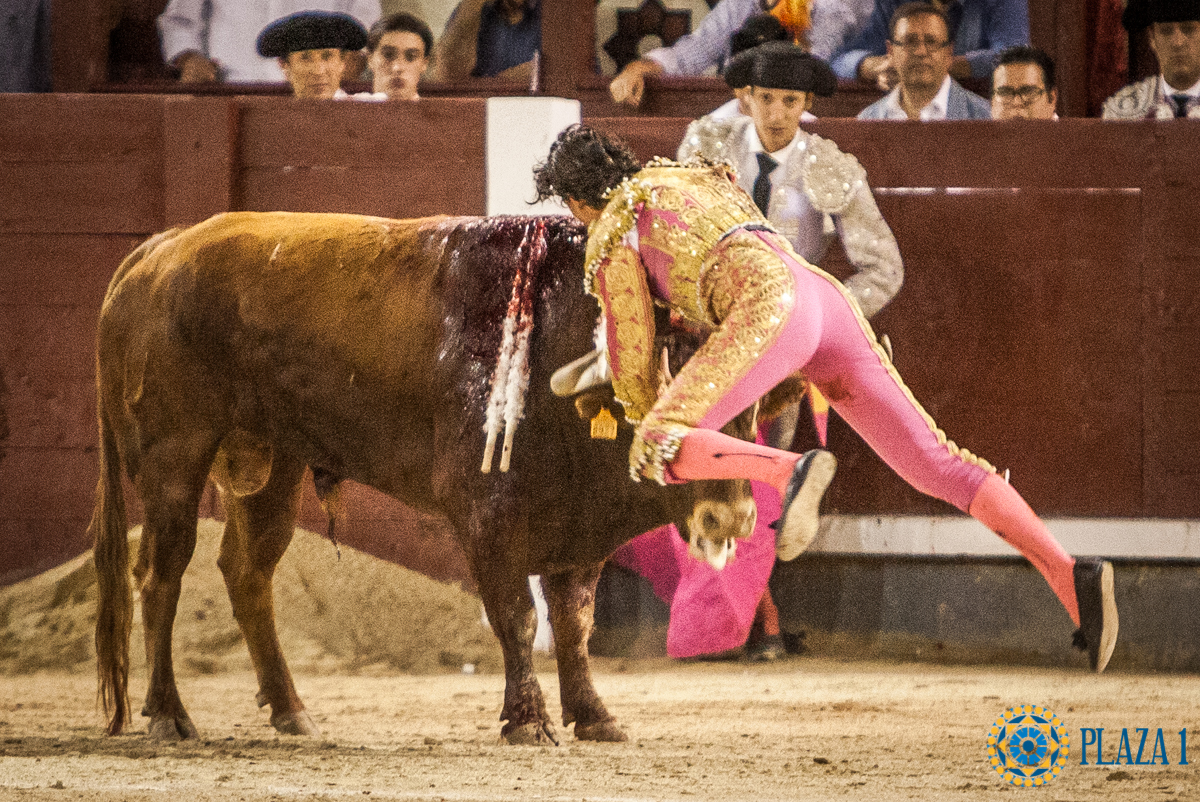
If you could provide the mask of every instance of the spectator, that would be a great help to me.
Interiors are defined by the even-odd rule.
[[[464,0],[454,10],[437,45],[433,76],[440,81],[459,80],[469,77],[495,77],[529,82],[532,77],[534,58],[540,49],[541,33],[541,0]]]
[[[953,58],[948,72],[957,80],[989,77],[1000,52],[1009,47],[1030,44],[1028,13],[1028,0],[932,0],[933,4],[945,15],[949,37],[953,44]],[[905,0],[876,0],[874,12],[863,31],[833,63],[834,72],[842,79],[857,79],[887,91],[893,89],[897,79],[896,68],[890,57],[892,51],[889,45],[894,38],[893,22],[897,11]]]
[[[1133,36],[1150,26],[1150,45],[1159,62],[1160,74],[1122,88],[1105,102],[1102,115],[1103,119],[1147,119],[1200,118],[1200,0],[1130,0],[1123,17],[1123,23]]]
[[[898,85],[885,97],[869,106],[858,115],[858,119],[931,120],[956,119],[990,119],[990,109],[987,101],[965,89],[949,75],[949,69],[952,61],[948,22],[943,12],[931,3],[906,3],[898,8],[891,24],[891,37],[887,44],[888,59],[898,74]]]
[[[770,0],[721,0],[704,19],[696,31],[679,39],[671,47],[652,50],[644,57],[628,64],[610,84],[610,93],[615,101],[635,106],[641,105],[646,77],[652,75],[698,75],[710,68],[722,66],[731,56],[730,47],[731,36],[752,16],[774,5]],[[810,0],[811,26],[804,32],[793,32],[793,36],[800,35],[815,56],[827,60],[842,53],[870,17],[873,0]]]
[[[282,82],[285,78],[276,60],[256,56],[256,36],[272,21],[293,12],[316,10],[345,13],[355,18],[365,29],[381,16],[379,0],[170,0],[158,21],[164,59],[168,65],[180,70],[180,80],[185,83],[220,81],[233,83],[260,82]],[[366,62],[359,54],[350,59],[347,78],[360,75]]]
[[[265,58],[277,58],[281,70],[292,87],[294,97],[327,99],[349,97],[340,87],[348,62],[346,52],[360,51],[367,44],[367,32],[357,20],[346,14],[315,11],[301,11],[271,22],[259,35],[256,44],[258,54]]]
[[[991,110],[992,117],[997,120],[1020,119],[1057,120],[1058,116],[1055,111],[1057,100],[1054,60],[1041,49],[1021,46],[1007,49],[1001,55],[993,76],[993,88]]]
[[[0,27],[0,92],[51,92],[50,43],[50,0],[0,0],[0,18],[6,23]]]
[[[433,46],[433,37],[429,26],[421,20],[408,13],[395,13],[382,18],[371,27],[367,37],[368,63],[373,79],[372,92],[355,94],[354,98],[364,100],[397,100],[414,101],[419,99],[418,86],[419,80],[429,65],[429,59]]]

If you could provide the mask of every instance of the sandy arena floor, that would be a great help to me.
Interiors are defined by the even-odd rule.
[[[1108,674],[1099,677],[1070,671],[838,662],[826,659],[793,658],[774,665],[596,661],[597,686],[632,739],[624,745],[578,743],[563,729],[559,748],[513,747],[497,744],[502,675],[298,676],[298,688],[325,734],[324,740],[277,736],[254,704],[253,675],[239,672],[181,677],[181,691],[204,740],[171,746],[149,742],[141,731],[115,739],[102,736],[93,677],[86,671],[7,677],[0,681],[0,800],[85,800],[92,802],[279,800],[361,798],[417,800],[872,799],[966,800],[999,794],[1050,800],[1200,800],[1200,746],[1189,765],[1179,765],[1179,729],[1200,740],[1200,677]],[[1013,704],[1044,704],[1061,716],[1072,733],[1072,754],[1061,775],[1043,789],[1019,789],[1005,784],[985,761],[987,728]],[[1114,759],[1121,728],[1163,728],[1171,766],[1079,766],[1079,727],[1105,727],[1105,759]],[[553,715],[557,713],[557,681],[552,670],[540,676]],[[145,677],[134,677],[134,694],[144,693]]]

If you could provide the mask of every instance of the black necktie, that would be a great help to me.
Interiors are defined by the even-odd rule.
[[[1170,97],[1175,105],[1175,118],[1185,118],[1187,115],[1188,104],[1190,99],[1188,95],[1182,94],[1175,94]]]
[[[778,162],[767,153],[760,152],[756,154],[759,167],[758,175],[753,186],[752,198],[765,217],[768,213],[768,209],[771,189],[770,175],[778,166]]]

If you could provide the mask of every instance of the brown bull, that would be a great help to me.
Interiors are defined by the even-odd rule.
[[[587,652],[596,581],[604,559],[622,542],[666,522],[682,522],[712,539],[750,533],[754,510],[746,483],[694,483],[664,488],[628,479],[629,427],[615,441],[591,440],[572,403],[547,392],[551,371],[589,349],[598,307],[582,291],[584,231],[565,219],[531,218],[392,220],[341,215],[235,213],[155,236],[126,258],[110,285],[100,318],[97,367],[101,471],[94,525],[100,590],[97,635],[99,684],[114,735],[128,723],[128,644],[133,607],[121,476],[132,479],[145,509],[145,527],[133,573],[140,587],[150,680],[143,712],[153,738],[196,737],[172,675],[171,636],[182,576],[194,550],[200,497],[211,472],[222,491],[227,517],[219,564],[259,679],[259,705],[271,705],[271,722],[281,733],[319,734],[295,690],[275,632],[272,573],[291,540],[306,465],[311,467],[323,500],[344,478],[370,485],[416,508],[439,511],[449,519],[468,560],[504,656],[506,679],[501,734],[512,743],[556,740],[530,660],[535,621],[526,576],[542,574],[556,643],[563,720],[580,739],[624,740],[592,685]],[[481,471],[488,407],[501,418],[512,445],[490,472]]]

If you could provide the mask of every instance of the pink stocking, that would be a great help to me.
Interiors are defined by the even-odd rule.
[[[1078,606],[1075,593],[1073,571],[1074,559],[1064,551],[1043,523],[1019,494],[999,476],[992,474],[985,479],[969,506],[968,513],[1013,546],[1034,565],[1047,581],[1077,626],[1079,622]]]
[[[745,441],[709,429],[692,429],[685,437],[676,457],[668,466],[673,479],[684,481],[707,479],[752,479],[768,483],[783,494],[800,455]]]

